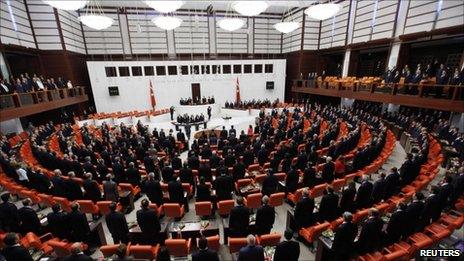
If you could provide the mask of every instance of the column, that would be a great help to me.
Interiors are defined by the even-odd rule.
[[[0,122],[0,131],[4,134],[14,133],[18,134],[24,131],[23,130],[23,129],[19,118],[15,118],[13,119],[8,120]]]
[[[347,49],[345,53],[342,71],[342,77],[347,77],[348,75],[349,65],[350,63],[351,49]]]

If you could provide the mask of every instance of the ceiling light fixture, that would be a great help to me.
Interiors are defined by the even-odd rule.
[[[319,4],[313,5],[306,9],[304,12],[311,18],[319,20],[325,20],[330,18],[334,16],[339,12],[341,8],[339,4],[331,3],[326,3],[322,4]]]
[[[269,5],[266,1],[236,1],[231,5],[234,10],[242,15],[247,16],[256,16],[263,12],[267,9]]]
[[[184,2],[185,1],[158,1],[144,0],[146,1],[142,1],[150,7],[154,9],[159,12],[164,13],[170,13],[175,11],[179,9],[183,6]]]
[[[245,23],[245,21],[239,18],[224,18],[218,21],[218,26],[223,29],[227,31],[232,31],[230,32],[237,30],[242,27]]]
[[[286,34],[294,31],[300,27],[300,23],[296,22],[287,22],[283,21],[285,22],[281,22],[274,24],[274,28],[280,32]]]
[[[68,1],[58,0],[43,0],[43,2],[55,8],[63,10],[70,10],[70,11],[74,10],[74,11],[82,8],[86,6],[88,2],[88,0],[72,0]]]
[[[85,14],[79,16],[78,19],[85,25],[93,29],[97,30],[101,30],[105,29],[109,27],[113,24],[114,20],[111,18],[105,15],[98,1],[94,0],[91,0],[85,11]]]
[[[152,19],[152,22],[158,27],[165,30],[172,30],[180,26],[182,22],[183,21],[179,18],[170,16],[159,16]]]

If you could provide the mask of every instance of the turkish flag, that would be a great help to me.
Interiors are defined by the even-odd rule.
[[[236,103],[240,103],[241,99],[240,98],[240,93],[239,80],[237,76],[236,85]]]
[[[154,92],[152,84],[152,83],[151,79],[149,82],[150,92],[150,99],[151,105],[153,110],[155,110],[156,102],[155,95],[154,97]]]

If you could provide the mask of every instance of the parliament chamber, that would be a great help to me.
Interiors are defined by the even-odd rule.
[[[463,260],[464,244],[464,2],[453,0],[203,1],[1,0],[0,33],[0,261],[43,260],[151,260],[324,261]]]

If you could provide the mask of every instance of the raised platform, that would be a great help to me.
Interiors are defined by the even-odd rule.
[[[220,113],[220,108],[219,104],[215,103],[214,104],[194,105],[179,105],[175,106],[175,113],[178,115],[186,114],[193,115],[198,115],[202,113],[206,118],[207,116],[207,109],[210,105],[212,110],[212,112],[211,110],[212,115],[216,115]]]

